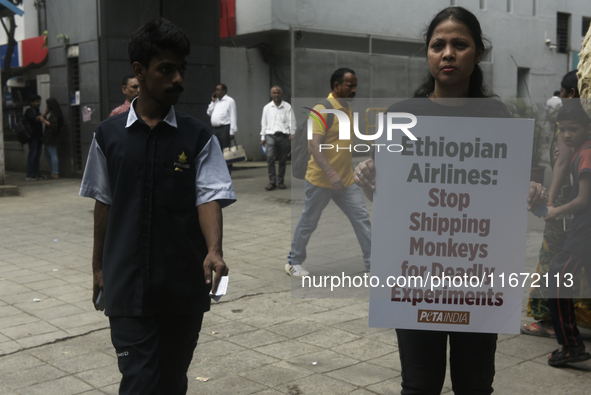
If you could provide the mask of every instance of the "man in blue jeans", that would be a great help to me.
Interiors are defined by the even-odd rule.
[[[309,275],[308,271],[302,268],[302,264],[306,258],[306,247],[313,232],[316,228],[322,212],[332,199],[337,205],[348,217],[352,225],[362,250],[365,269],[369,272],[370,264],[371,240],[371,226],[368,212],[365,206],[361,190],[353,181],[352,153],[350,147],[353,141],[352,131],[350,131],[349,139],[339,140],[339,119],[335,115],[327,131],[326,126],[321,127],[318,123],[313,125],[313,136],[309,146],[312,155],[308,164],[305,180],[305,190],[306,194],[305,205],[301,218],[295,230],[290,252],[285,269],[288,275],[297,277]],[[327,99],[335,110],[345,112],[352,122],[352,111],[348,102],[352,100],[356,94],[357,80],[354,70],[342,68],[335,71],[331,78],[331,92]],[[326,108],[323,104],[318,104],[313,109],[318,112]],[[324,148],[330,145],[334,148],[328,149]],[[327,113],[322,115],[327,119]],[[322,143],[323,149],[319,150]]]
[[[43,130],[42,125],[40,109],[41,97],[38,95],[33,95],[30,100],[31,106],[25,112],[24,116],[26,121],[30,127],[30,131],[31,137],[28,144],[29,146],[29,152],[27,162],[27,166],[26,181],[35,181],[42,178],[39,170],[42,147],[42,134]]]

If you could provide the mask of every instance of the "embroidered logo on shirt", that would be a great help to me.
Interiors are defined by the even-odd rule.
[[[187,170],[191,167],[190,166],[187,162],[187,158],[184,151],[182,154],[178,156],[178,161],[174,162],[175,169],[174,170],[176,171],[180,171]]]

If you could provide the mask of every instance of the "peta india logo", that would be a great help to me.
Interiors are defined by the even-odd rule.
[[[413,114],[400,112],[389,112],[384,115],[383,111],[377,114],[376,134],[368,135],[362,134],[359,130],[359,116],[358,112],[353,112],[353,131],[358,138],[363,141],[374,141],[381,137],[385,129],[388,142],[392,140],[394,130],[399,130],[405,134],[410,140],[416,141],[417,139],[409,130],[417,124],[417,118]],[[321,114],[332,114],[337,117],[339,128],[339,140],[350,140],[350,121],[349,117],[345,112],[335,109],[322,109],[318,111],[308,107],[302,107],[310,112],[305,114],[309,116],[307,123],[307,139],[312,141],[314,122],[323,130],[328,131],[330,128],[325,118]],[[390,152],[401,152],[404,147],[400,144],[357,144],[346,147],[337,145],[335,150],[345,150],[359,152],[369,152],[372,146],[379,152],[380,148],[384,147]],[[320,144],[319,151],[335,148],[334,144]],[[394,120],[399,120],[400,118],[409,119],[410,123],[395,123]],[[386,127],[383,126],[385,121]]]

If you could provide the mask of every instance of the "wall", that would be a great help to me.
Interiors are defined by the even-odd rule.
[[[582,16],[591,16],[591,3],[587,0],[512,0],[510,13],[507,8],[508,1],[486,0],[484,9],[480,8],[481,0],[457,0],[452,3],[468,8],[478,17],[485,33],[494,47],[491,53],[492,66],[491,89],[502,97],[514,97],[517,92],[517,67],[530,68],[529,86],[532,97],[541,98],[549,97],[558,86],[563,75],[571,69],[572,55],[559,54],[545,46],[546,37],[556,43],[556,15],[557,11],[571,13],[571,47],[574,52],[580,50]],[[320,2],[313,0],[271,1],[271,16],[269,16],[267,2],[260,0],[237,0],[237,12],[238,34],[272,30],[289,30],[291,25],[296,29],[313,29],[338,33],[383,36],[403,42],[420,40],[422,32],[428,22],[438,11],[451,4],[450,0],[393,1],[373,0],[358,1],[354,0],[327,0]],[[536,12],[534,16],[534,3]]]

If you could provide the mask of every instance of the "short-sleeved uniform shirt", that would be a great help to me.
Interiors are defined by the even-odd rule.
[[[576,255],[590,257],[591,255],[591,201],[586,207],[574,213],[573,225],[571,234],[565,243],[563,249]],[[575,151],[570,164],[571,186],[571,191],[569,201],[571,201],[579,195],[579,182],[580,176],[584,173],[591,173],[591,148],[583,148],[591,144],[591,140],[587,140]],[[574,168],[577,155],[580,155],[579,163],[577,169]]]
[[[218,142],[203,123],[192,117],[171,108],[164,120],[152,129],[137,115],[133,103],[128,112],[107,119],[98,126],[92,142],[80,191],[81,196],[93,198],[111,206],[103,253],[103,267],[105,314],[109,316],[144,316],[160,314],[194,314],[209,310],[209,287],[205,284],[203,261],[207,253],[205,240],[199,224],[197,205],[216,200],[224,207],[236,200],[231,180]]]
[[[339,124],[338,119],[335,115],[333,122],[328,131],[313,122],[313,134],[317,134],[325,136],[323,144],[329,144],[334,147],[330,149],[321,149],[328,161],[333,168],[341,177],[345,186],[348,187],[354,183],[353,177],[352,156],[353,130],[350,130],[349,139],[343,140],[339,140]],[[332,188],[327,176],[315,161],[313,156],[311,156],[307,168],[305,179],[313,185],[326,188]],[[335,99],[331,93],[328,98],[334,109],[343,111],[348,115],[351,121],[349,126],[353,128],[352,115],[352,111],[349,105],[345,108],[340,102]],[[324,105],[319,105],[314,106],[314,110],[319,111],[325,109]],[[328,114],[322,114],[325,119]]]

